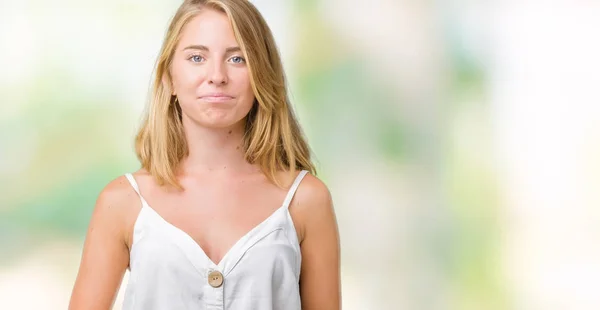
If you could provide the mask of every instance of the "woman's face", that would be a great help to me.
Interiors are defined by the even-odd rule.
[[[254,95],[251,86],[248,67],[236,40],[228,18],[226,14],[210,9],[206,9],[189,21],[182,31],[181,37],[176,49],[170,70],[172,79],[173,93],[177,97],[183,113],[184,123],[191,121],[204,127],[217,128],[225,128],[233,126],[243,120],[250,110],[254,101]]]

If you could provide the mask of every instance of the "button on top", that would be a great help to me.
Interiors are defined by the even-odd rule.
[[[212,287],[217,288],[221,286],[223,282],[224,279],[222,273],[216,270],[213,271],[208,274],[208,282]]]

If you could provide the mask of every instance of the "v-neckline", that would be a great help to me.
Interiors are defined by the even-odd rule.
[[[279,207],[266,218],[243,235],[228,249],[218,263],[215,263],[206,253],[202,247],[189,233],[168,221],[149,205],[144,198],[142,209],[146,209],[155,215],[158,220],[181,236],[187,239],[189,243],[193,244],[196,248],[212,266],[222,270],[229,256],[247,240],[251,236],[279,213],[283,209],[285,209],[285,204]]]
[[[248,239],[257,235],[257,231],[268,224],[273,218],[283,210],[287,212],[287,219],[289,220],[294,232],[296,231],[288,209],[292,199],[302,179],[309,171],[303,170],[297,175],[287,193],[281,206],[274,211],[265,219],[240,237],[225,253],[218,263],[215,263],[206,253],[200,244],[187,232],[171,223],[164,218],[155,210],[151,207],[141,194],[136,181],[132,174],[125,175],[142,201],[142,207],[134,225],[136,227],[143,213],[146,208],[161,223],[165,226],[173,233],[180,237],[180,240],[175,237],[175,242],[185,250],[190,248],[199,253],[209,264],[211,269],[218,269],[223,273],[227,273],[236,265],[243,255],[253,244],[248,245]],[[228,266],[226,265],[231,258],[230,257],[235,251],[241,251],[245,252],[237,256],[237,260]],[[203,268],[199,267],[197,259],[193,257],[188,256],[194,266],[202,273]],[[260,235],[259,239],[277,230],[284,229],[281,227],[273,227],[273,229]],[[191,255],[190,251],[186,251],[187,255]],[[246,250],[243,246],[247,246]]]

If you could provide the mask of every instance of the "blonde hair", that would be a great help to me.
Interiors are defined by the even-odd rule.
[[[175,96],[172,95],[172,78],[169,72],[174,53],[184,26],[204,9],[213,9],[225,13],[230,20],[235,36],[246,59],[255,100],[247,117],[243,144],[246,160],[250,163],[259,165],[264,174],[276,185],[283,186],[276,177],[277,171],[287,171],[291,173],[299,169],[305,169],[316,175],[315,167],[310,158],[310,150],[289,101],[285,77],[281,60],[272,33],[260,13],[248,0],[186,0],[178,9],[171,21],[155,66],[154,77],[151,93],[141,126],[136,136],[135,145],[136,154],[143,168],[149,172],[161,186],[167,184],[182,189],[176,177],[176,171],[180,163],[188,154],[188,148],[181,119],[181,110]]]

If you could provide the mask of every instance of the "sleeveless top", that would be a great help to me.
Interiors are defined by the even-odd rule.
[[[167,221],[151,208],[142,196],[134,177],[128,173],[126,177],[141,199],[142,207],[134,224],[133,241],[130,252],[129,279],[125,292],[123,310],[178,310],[182,309],[231,310],[301,310],[301,303],[299,289],[299,281],[301,262],[301,253],[296,231],[288,209],[296,189],[308,171],[303,170],[296,177],[281,206],[267,218],[239,239],[224,256],[218,264],[213,263],[192,237]]]

